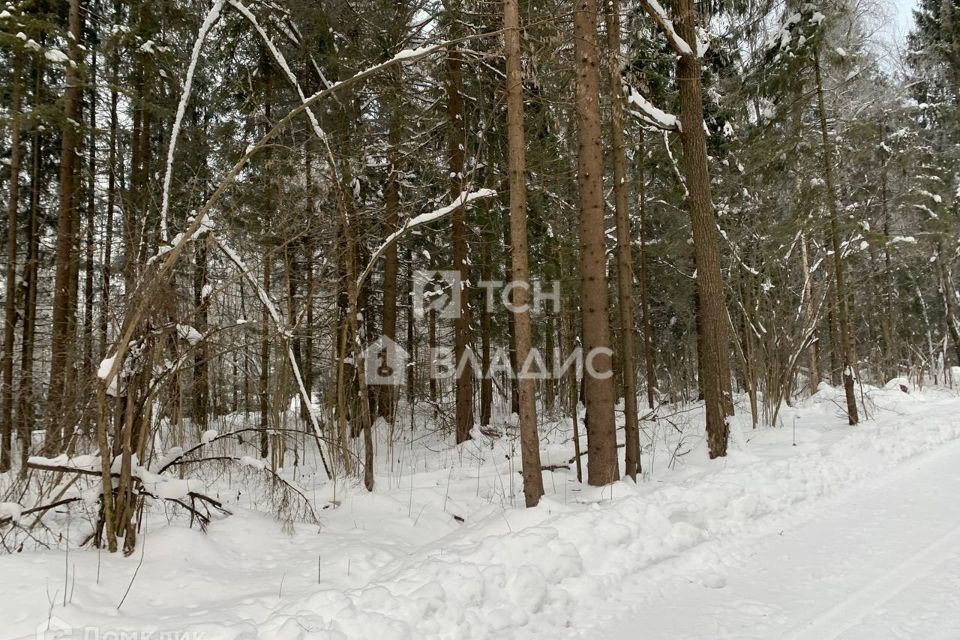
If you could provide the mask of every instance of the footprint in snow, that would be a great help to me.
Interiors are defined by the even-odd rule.
[[[713,574],[704,578],[701,582],[702,586],[712,589],[720,589],[725,587],[727,583],[726,579],[722,576],[717,574]]]

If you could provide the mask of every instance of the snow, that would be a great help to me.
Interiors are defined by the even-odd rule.
[[[0,522],[7,520],[13,523],[19,523],[23,508],[20,504],[12,502],[0,502]]]
[[[653,18],[666,38],[671,47],[680,55],[689,56],[693,56],[693,51],[688,43],[676,33],[673,23],[668,17],[666,12],[657,0],[642,0],[642,4],[647,13]]]
[[[409,49],[405,49],[400,51],[394,56],[394,60],[400,60],[400,61],[418,58],[430,52],[432,48],[428,47],[419,47],[421,48]]]
[[[703,58],[707,52],[709,48],[712,35],[709,31],[698,26],[696,30],[697,38],[697,58]]]
[[[198,330],[193,327],[188,325],[178,324],[176,327],[177,333],[180,338],[187,341],[192,346],[196,345],[204,339],[204,336]]]
[[[644,638],[746,638],[803,637],[885,638],[884,624],[890,620],[901,637],[944,637],[943,629],[957,629],[959,553],[960,429],[956,391],[928,386],[904,394],[893,380],[886,390],[864,386],[873,419],[851,429],[837,412],[844,391],[824,385],[811,399],[782,411],[784,427],[751,429],[742,403],[732,421],[731,449],[726,459],[707,460],[698,407],[660,407],[683,433],[663,422],[645,422],[644,480],[594,488],[577,482],[572,469],[543,473],[547,494],[538,508],[523,510],[515,422],[500,416],[490,436],[475,430],[474,439],[454,448],[423,425],[389,455],[379,429],[378,489],[371,494],[348,482],[328,483],[318,474],[310,491],[318,502],[337,500],[339,507],[322,511],[321,526],[294,523],[283,526],[225,484],[211,489],[236,515],[210,523],[208,535],[187,528],[160,505],[148,511],[135,558],[71,548],[67,564],[77,573],[75,596],[66,607],[44,595],[58,589],[67,557],[58,549],[0,556],[0,601],[4,602],[4,633],[29,638],[51,616],[69,628],[151,633],[210,638],[550,638],[633,638],[641,628]],[[564,463],[573,455],[569,420],[560,420],[542,430],[544,465]],[[156,488],[170,496],[191,488],[187,478]],[[118,611],[117,604],[137,568],[130,595]],[[308,467],[300,467],[301,487],[312,481]],[[75,512],[71,535],[85,535]]]
[[[674,115],[667,113],[656,107],[648,101],[638,92],[628,85],[624,84],[623,87],[629,105],[639,110],[639,112],[631,110],[632,113],[648,123],[659,128],[666,130],[680,130],[680,124],[679,119]]]
[[[192,492],[197,492],[203,490],[203,485],[196,480],[192,479],[166,479],[152,482],[146,481],[143,483],[146,490],[159,498],[166,499],[179,499],[187,496]]]
[[[48,60],[54,63],[60,64],[64,64],[69,62],[69,57],[61,51],[57,49],[50,49],[44,52],[44,57]]]
[[[201,442],[205,444],[209,443],[215,439],[219,434],[217,430],[211,430],[205,430],[201,436]]]
[[[195,226],[195,229],[189,236],[184,232],[179,233],[167,244],[159,246],[156,253],[148,260],[148,264],[152,264],[165,255],[173,251],[175,247],[185,242],[197,240],[202,235],[211,231],[215,228],[215,223],[209,213],[204,213],[202,219],[198,222],[196,219],[196,213],[194,210],[188,218],[187,223],[188,230]]]
[[[429,212],[421,214],[405,221],[401,228],[390,234],[372,254],[365,269],[358,278],[358,288],[362,285],[378,260],[389,247],[405,234],[416,227],[436,221],[448,215],[459,208],[466,205],[475,200],[483,198],[488,198],[496,196],[497,191],[487,188],[483,188],[472,192],[462,191],[460,195],[449,204]]]
[[[662,583],[617,622],[596,628],[595,636],[617,640],[635,637],[631,630],[642,627],[645,639],[660,640],[677,637],[677,620],[681,619],[684,639],[736,638],[741,640],[842,638],[848,640],[954,637],[960,621],[960,503],[955,498],[960,489],[956,466],[960,461],[960,443],[955,442],[865,484],[863,488],[812,510],[808,519],[791,514],[762,523],[744,543],[709,545],[700,551],[701,568],[688,561],[681,570],[695,575],[711,565],[726,576],[722,590],[705,589],[689,581]]]
[[[266,468],[266,464],[263,460],[258,460],[250,456],[242,456],[239,460],[240,464],[258,470],[262,470]]]
[[[40,456],[29,456],[28,463],[32,465],[40,465],[58,467],[66,469],[72,469],[90,471],[98,471],[102,468],[99,456],[95,455],[79,455],[71,457],[66,454],[62,454],[52,458]]]
[[[97,375],[99,379],[105,380],[109,375],[114,365],[115,360],[116,356],[114,354],[113,356],[105,357],[101,362],[98,367],[98,371]]]

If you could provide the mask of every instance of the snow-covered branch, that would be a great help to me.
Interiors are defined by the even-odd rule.
[[[276,306],[270,298],[268,293],[259,282],[246,267],[239,255],[227,244],[216,236],[212,236],[215,243],[238,269],[243,277],[253,286],[263,304],[278,330],[280,338],[284,346],[298,389],[301,400],[306,408],[316,437],[321,460],[328,477],[333,478],[320,444],[323,435],[313,407],[312,399],[304,384],[299,365],[292,346],[289,340],[290,335],[289,330],[285,325]]]
[[[414,228],[440,219],[476,199],[494,197],[497,192],[492,189],[485,188],[472,192],[461,192],[460,196],[448,205],[427,213],[421,214],[408,220],[397,230],[388,236],[376,251],[374,251],[366,267],[357,280],[357,289],[359,290],[377,262],[387,249],[408,232]]]
[[[668,17],[663,7],[659,4],[658,0],[641,0],[641,4],[645,10],[656,23],[665,36],[669,45],[679,56],[693,56],[694,52],[688,43],[677,34],[672,21]],[[698,42],[698,50],[701,48]]]
[[[675,116],[663,111],[655,106],[629,85],[624,83],[623,88],[627,103],[629,112],[650,126],[669,131],[680,131],[680,120]]]
[[[415,61],[444,50],[452,43],[494,35],[498,32],[473,35],[411,50],[403,50],[390,59],[367,68],[342,81],[337,82],[309,96],[284,116],[255,143],[248,146],[245,152],[226,173],[213,193],[203,205],[194,219],[182,233],[179,241],[171,244],[157,270],[140,282],[138,289],[139,299],[126,319],[113,355],[103,362],[109,362],[109,367],[101,367],[101,380],[107,389],[113,382],[125,357],[140,318],[148,303],[150,289],[170,272],[190,240],[197,234],[210,213],[220,200],[252,157],[282,131],[300,114],[316,102],[340,90],[350,87],[395,65]]]
[[[169,196],[175,152],[181,125],[191,93],[194,74],[202,46],[207,36],[220,16],[225,0],[216,0],[207,15],[201,26],[194,44],[184,84],[170,137],[162,193],[162,200],[160,216],[160,237],[163,242],[167,241],[168,234],[167,227],[167,216],[169,208]]]

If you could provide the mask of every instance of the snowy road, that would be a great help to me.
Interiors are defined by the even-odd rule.
[[[786,527],[782,533],[756,542],[751,548],[734,551],[725,573],[710,580],[688,581],[660,588],[659,593],[638,596],[639,605],[634,612],[611,625],[588,632],[591,637],[662,639],[772,639],[809,640],[960,639],[960,441],[906,462],[883,478],[866,483],[839,498],[819,504],[800,525]]]

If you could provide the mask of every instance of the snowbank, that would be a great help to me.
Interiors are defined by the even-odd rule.
[[[724,588],[724,563],[749,549],[750,540],[768,539],[823,501],[884,473],[899,462],[960,438],[960,399],[945,390],[903,393],[896,383],[889,389],[866,389],[871,420],[853,428],[845,426],[837,404],[840,390],[823,388],[800,408],[783,410],[783,428],[750,430],[746,418],[737,419],[729,457],[707,461],[697,413],[686,412],[682,437],[671,427],[646,433],[644,463],[653,476],[637,485],[627,480],[599,490],[577,483],[573,470],[543,474],[548,494],[537,509],[514,508],[522,503],[516,430],[506,420],[495,427],[502,437],[482,435],[458,448],[411,444],[378,460],[378,492],[340,486],[335,490],[315,474],[315,499],[340,502],[340,508],[323,511],[321,529],[297,524],[286,535],[272,518],[234,507],[240,492],[226,486],[217,494],[237,515],[211,524],[207,536],[153,517],[144,536],[144,561],[127,602],[118,613],[115,606],[137,564],[123,558],[73,550],[69,561],[77,564],[77,594],[72,604],[54,609],[54,615],[72,625],[109,625],[111,629],[204,633],[204,638],[363,639],[586,637],[597,620],[622,613],[638,595],[622,587],[656,589],[666,581],[689,580],[713,589]],[[48,616],[49,575],[62,575],[63,554],[56,551],[0,557],[0,571],[11,578],[0,594],[16,613],[8,624],[12,634],[28,635]],[[544,465],[567,461],[572,450],[567,423],[560,422],[545,434]],[[102,585],[88,587],[99,563]],[[309,472],[301,471],[297,481],[310,487]],[[657,452],[651,464],[651,439]]]

